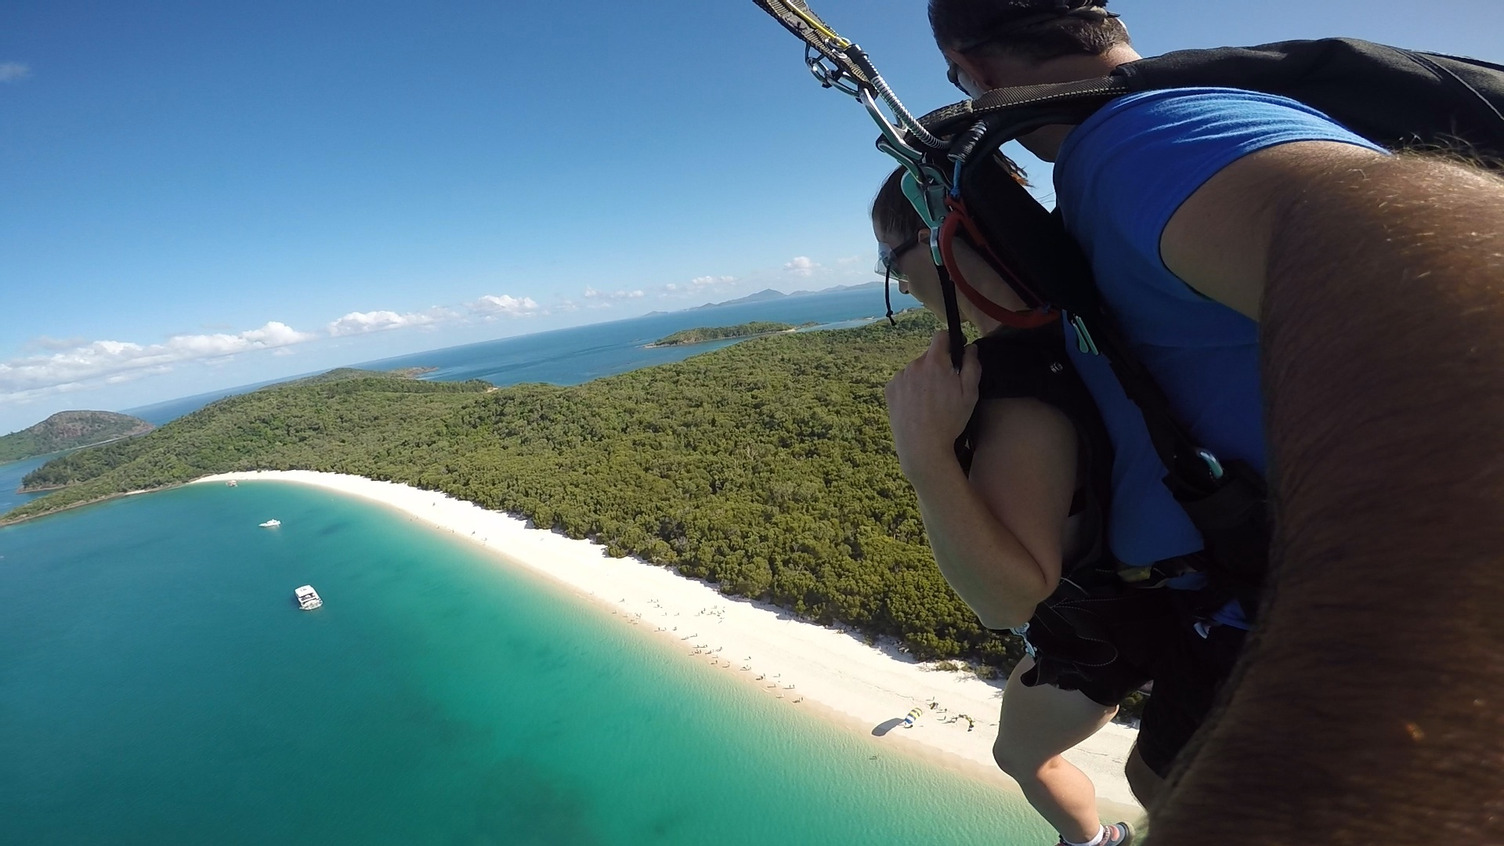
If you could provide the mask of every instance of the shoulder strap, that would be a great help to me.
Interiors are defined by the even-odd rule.
[[[954,134],[983,120],[1011,139],[1044,125],[1078,123],[1114,98],[1133,92],[1189,87],[1230,87],[1289,97],[1324,112],[1368,139],[1392,149],[1416,147],[1468,148],[1492,168],[1504,167],[1504,66],[1486,61],[1404,49],[1348,37],[1278,42],[1257,46],[1178,51],[1122,65],[1105,78],[993,90],[978,98],[938,109],[920,118],[920,123],[936,135]]]
[[[1197,86],[1238,88],[1289,97],[1324,112],[1375,143],[1394,149],[1421,146],[1455,147],[1460,141],[1488,160],[1504,156],[1504,67],[1484,61],[1409,50],[1349,37],[1278,42],[1250,47],[1179,51],[1122,65],[1112,73],[1134,91]]]

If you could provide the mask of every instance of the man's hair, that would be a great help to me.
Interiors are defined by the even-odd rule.
[[[903,191],[902,180],[907,171],[900,166],[890,174],[879,189],[871,208],[871,217],[877,229],[885,236],[897,235],[907,239],[913,238],[926,224]]]
[[[1105,11],[1106,0],[929,0],[928,13],[934,37],[939,47],[961,53],[1002,54],[1037,62],[1068,55],[1101,55],[1114,46],[1131,44],[1127,31],[1119,20]]]

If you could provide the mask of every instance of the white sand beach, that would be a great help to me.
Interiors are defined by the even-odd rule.
[[[408,514],[410,518],[470,540],[492,552],[505,565],[526,568],[596,602],[627,624],[677,644],[685,658],[733,675],[791,706],[819,712],[846,725],[876,746],[922,756],[1017,792],[1016,784],[998,771],[990,755],[998,719],[1001,688],[969,673],[941,671],[912,660],[890,646],[870,646],[859,636],[791,618],[786,610],[722,595],[712,586],[635,559],[608,558],[601,546],[528,526],[525,521],[435,492],[353,476],[301,471],[266,471],[217,475],[196,480],[203,483],[259,479],[310,485],[379,502]],[[1066,756],[1096,783],[1101,813],[1110,820],[1140,813],[1122,773],[1135,731],[1113,723]],[[915,706],[924,712],[912,729],[895,726]]]

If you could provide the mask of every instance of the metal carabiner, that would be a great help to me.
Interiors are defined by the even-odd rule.
[[[873,96],[863,89],[857,97],[879,128],[883,137],[893,149],[884,151],[892,155],[915,162],[922,162],[925,156],[905,140],[899,131],[882,112]]]
[[[1212,453],[1205,449],[1198,449],[1196,453],[1199,458],[1206,464],[1213,480],[1220,480],[1224,475],[1225,471],[1218,458]]]
[[[838,67],[826,64],[830,60],[817,52],[812,46],[806,45],[805,62],[810,71],[823,87],[832,88],[854,97],[859,97],[863,92],[860,86],[850,80],[847,74]]]

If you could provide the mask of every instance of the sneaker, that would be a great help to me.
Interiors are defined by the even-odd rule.
[[[1135,831],[1129,823],[1124,822],[1109,824],[1103,824],[1104,834],[1099,846],[1132,846],[1135,838]],[[1067,846],[1062,836],[1059,846]]]

